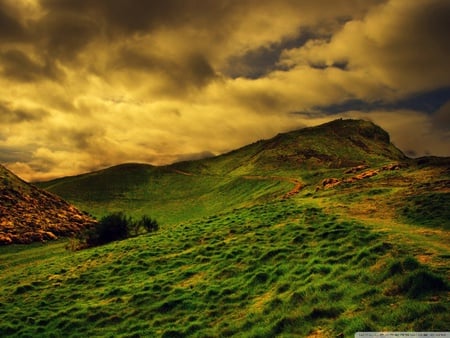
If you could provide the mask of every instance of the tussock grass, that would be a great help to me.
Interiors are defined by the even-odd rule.
[[[430,193],[416,195],[407,197],[405,202],[401,210],[401,216],[410,223],[435,228],[443,228],[446,230],[450,230],[450,192],[432,192]]]
[[[64,249],[65,242],[0,248],[0,262],[6,269],[0,281],[0,336],[106,336],[193,337],[238,335],[258,337],[287,336],[307,336],[320,328],[334,335],[352,336],[357,330],[445,330],[449,320],[448,285],[442,272],[422,264],[408,252],[407,243],[390,242],[387,237],[362,223],[327,213],[317,205],[300,203],[300,199],[251,206],[184,223],[155,233],[73,253]]]

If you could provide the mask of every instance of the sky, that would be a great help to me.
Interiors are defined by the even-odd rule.
[[[450,156],[450,0],[177,0],[0,0],[0,162],[25,180],[42,180],[87,172],[125,162],[141,162],[159,165],[220,154],[258,140],[272,137],[279,133],[323,123],[338,118],[360,118],[372,121],[390,133],[392,142],[410,157],[427,155]]]

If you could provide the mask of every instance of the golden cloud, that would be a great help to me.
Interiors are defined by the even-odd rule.
[[[341,116],[370,118],[390,131],[397,145],[406,151],[447,155],[448,133],[448,104],[432,112],[399,107],[391,108],[373,107],[363,112],[351,108],[338,114],[326,111],[326,107],[354,100],[364,103],[394,103],[420,93],[450,86],[449,48],[446,34],[450,29],[450,5],[446,0],[393,0],[349,1],[253,0],[231,1],[166,0],[162,1],[131,0],[0,0],[0,84],[3,94],[0,98],[0,161],[27,179],[41,179],[77,173],[123,162],[134,161],[164,164],[183,159],[227,151],[258,139],[270,137],[280,132],[320,123]],[[409,138],[408,128],[421,137],[421,142]]]

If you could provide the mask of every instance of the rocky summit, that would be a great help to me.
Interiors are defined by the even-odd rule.
[[[61,236],[70,236],[95,222],[91,217],[83,213],[71,205],[55,195],[40,189],[22,180],[4,167],[0,165],[0,245],[17,243],[24,244],[39,241],[54,240]]]

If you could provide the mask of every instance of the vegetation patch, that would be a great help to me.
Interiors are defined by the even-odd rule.
[[[66,242],[42,245],[5,247],[0,249],[1,263],[7,266],[0,282],[0,335],[13,337],[50,335],[89,336],[220,336],[231,335],[260,336],[308,336],[320,327],[331,335],[353,336],[357,330],[445,330],[448,322],[449,304],[445,301],[448,288],[445,275],[421,263],[402,245],[389,241],[386,237],[360,222],[328,214],[318,205],[301,203],[295,200],[283,200],[242,208],[203,219],[190,221],[169,229],[163,227],[156,232],[74,252],[65,250]]]
[[[93,246],[86,250],[68,251],[69,241],[0,247],[0,336],[17,337],[103,336],[126,337],[218,337],[229,336],[262,337],[354,336],[356,331],[447,331],[450,320],[449,287],[448,194],[449,170],[431,163],[415,164],[389,143],[389,135],[369,122],[337,121],[320,127],[279,135],[218,157],[161,167],[133,164],[115,167],[89,174],[42,183],[48,189],[62,195],[100,219],[99,226],[80,240],[86,247],[88,240]],[[330,176],[344,182],[331,189],[315,188]],[[348,179],[364,174],[366,169],[378,173],[353,180]],[[144,215],[156,217],[160,228]],[[114,214],[122,209],[127,214]]]
[[[401,210],[401,216],[408,222],[419,225],[437,228],[442,228],[446,230],[450,230],[450,208],[448,207],[450,204],[450,192],[433,192],[431,193],[421,194],[413,196],[410,196],[405,200],[404,205]]]
[[[131,218],[120,212],[116,213],[113,213],[103,217],[99,222],[95,223],[90,227],[83,231],[76,234],[76,237],[73,238],[70,245],[70,249],[75,250],[102,245],[115,241],[123,240],[132,236],[136,236],[140,234],[142,229],[148,232],[157,231],[159,227],[158,222],[145,215],[141,217],[138,221],[135,221]]]

